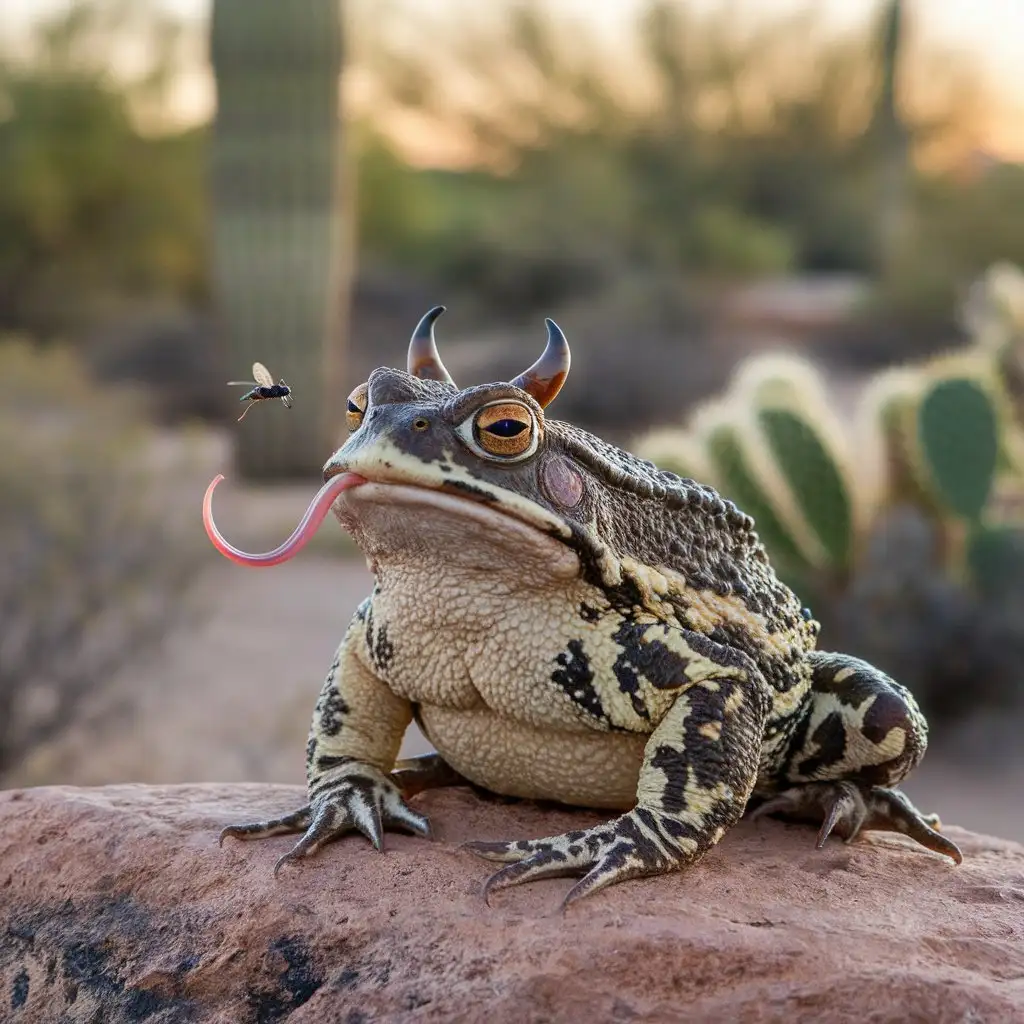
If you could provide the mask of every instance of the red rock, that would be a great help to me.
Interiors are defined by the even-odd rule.
[[[538,836],[599,821],[603,815],[481,800],[466,790],[437,791],[415,798],[436,827],[434,842],[389,833],[383,855],[359,837],[343,840],[272,878],[273,861],[292,843],[291,837],[216,846],[222,825],[292,810],[304,797],[298,787],[195,785],[43,788],[0,793],[0,1021],[180,1022],[481,1021],[695,1021],[1024,1022],[1024,846],[949,828],[966,857],[961,868],[898,837],[875,834],[846,847],[835,840],[815,851],[813,830],[768,821],[740,824],[697,866],[683,874],[621,883],[560,913],[559,902],[572,880],[549,880],[495,893],[488,908],[479,892],[493,866],[455,848],[463,840]]]

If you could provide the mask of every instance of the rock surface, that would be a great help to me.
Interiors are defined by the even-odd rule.
[[[290,837],[216,846],[222,825],[292,810],[305,796],[298,787],[258,785],[126,786],[91,788],[52,787],[0,793],[0,1021],[20,1022],[351,1021],[852,1021],[1024,1022],[1024,846],[949,828],[966,857],[960,868],[895,836],[872,835],[847,847],[834,840],[816,852],[813,830],[767,821],[740,824],[698,866],[683,874],[619,884],[560,913],[559,902],[571,880],[548,880],[496,893],[486,906],[479,892],[492,866],[455,847],[464,840],[545,835],[602,820],[599,814],[480,799],[463,788],[423,794],[414,801],[433,820],[434,842],[389,833],[383,855],[358,836],[341,841],[272,878],[273,861],[293,842]]]

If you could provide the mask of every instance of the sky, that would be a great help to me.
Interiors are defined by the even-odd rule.
[[[1024,161],[1024,0],[907,0],[907,7],[916,29],[925,39],[964,50],[983,68],[989,81],[1008,101],[1010,112],[995,129],[989,145],[999,154]],[[202,54],[196,54],[193,69],[178,89],[177,102],[182,117],[189,121],[205,116],[212,106],[212,90]],[[637,7],[639,0],[549,0],[551,5],[589,20],[601,21],[610,33]],[[70,0],[0,0],[0,35],[15,39],[33,18],[66,5]],[[818,0],[815,5],[834,25],[859,24],[878,7],[878,0]],[[209,15],[211,0],[158,0],[161,6],[190,20],[202,23]],[[768,17],[806,8],[808,0],[745,0],[740,6]],[[412,0],[427,12],[443,9],[449,0]],[[691,0],[697,7],[719,6],[728,0]]]

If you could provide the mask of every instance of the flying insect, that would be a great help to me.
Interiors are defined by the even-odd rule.
[[[264,365],[259,362],[254,362],[252,369],[253,381],[235,381],[227,382],[229,386],[240,385],[250,387],[249,391],[241,397],[239,401],[253,403],[269,399],[280,398],[283,404],[288,408],[292,407],[293,402],[291,389],[282,378],[276,385],[272,376]],[[250,403],[238,419],[240,423],[252,406]]]

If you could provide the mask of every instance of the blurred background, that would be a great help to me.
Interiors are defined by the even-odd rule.
[[[235,544],[269,549],[292,531],[343,432],[345,396],[377,365],[403,366],[410,330],[432,304],[447,305],[437,334],[445,363],[462,385],[509,378],[536,359],[551,315],[573,345],[573,370],[553,412],[679,472],[712,483],[753,515],[779,569],[824,623],[822,646],[867,657],[911,687],[931,720],[932,750],[906,791],[953,822],[1024,840],[1024,272],[1024,8],[1008,0],[885,0],[858,4],[777,0],[494,0],[2,0],[0,33],[0,784],[303,780],[305,733],[332,652],[371,578],[339,528],[328,522],[299,559],[270,573],[252,573],[217,556],[200,526],[201,495],[214,472],[229,475],[217,494],[217,520]],[[294,388],[295,408],[263,402],[238,424],[240,388],[256,359]]]

